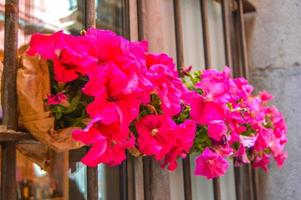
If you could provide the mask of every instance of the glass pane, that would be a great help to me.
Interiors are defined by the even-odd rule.
[[[184,57],[185,66],[189,66],[192,65],[195,70],[204,69],[204,54],[203,41],[202,30],[201,17],[199,0],[189,0],[185,1],[181,1],[181,14],[183,27],[183,31]]]
[[[97,28],[109,29],[117,33],[118,34],[122,34],[123,20],[123,7],[122,0],[96,0],[96,24]]]

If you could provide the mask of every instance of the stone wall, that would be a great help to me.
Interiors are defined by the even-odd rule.
[[[288,140],[287,149],[289,156],[282,169],[278,170],[275,164],[271,164],[269,168],[270,172],[266,175],[260,172],[259,183],[260,200],[284,200],[301,199],[301,65],[301,0],[258,0],[253,2],[256,4],[257,9],[256,13],[247,16],[247,32],[250,67],[250,73],[252,81],[258,90],[265,89],[271,92],[275,97],[274,102],[283,113],[287,121],[288,129]]]

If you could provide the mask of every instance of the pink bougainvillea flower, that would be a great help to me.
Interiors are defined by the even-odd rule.
[[[191,120],[185,120],[184,123],[180,124],[176,130],[176,131],[175,135],[176,139],[175,143],[171,149],[165,157],[163,162],[162,167],[165,167],[167,164],[169,170],[175,170],[177,166],[177,159],[180,157],[185,158],[188,153],[194,142],[195,135],[196,131],[196,123]]]
[[[175,135],[177,126],[174,122],[169,115],[161,114],[163,115],[148,115],[142,118],[136,122],[136,128],[138,135],[138,143],[139,149],[143,154],[148,155],[154,155],[157,160],[161,160],[171,149],[174,146],[176,139]]]
[[[288,157],[288,153],[286,152],[283,153],[278,155],[274,157],[276,161],[278,167],[281,168],[283,167],[284,162],[287,158]]]
[[[211,120],[213,121],[209,121],[208,126],[208,136],[213,139],[217,141],[221,141],[226,134],[227,132],[227,127],[224,121],[220,120]]]
[[[211,150],[208,147],[195,159],[196,165],[194,174],[196,175],[200,175],[205,177],[208,179],[210,179],[218,177],[223,176],[227,170],[229,166],[229,163],[223,157],[216,153]]]
[[[148,53],[146,57],[146,61],[147,65],[149,78],[154,87],[153,91],[160,97],[162,103],[161,108],[163,112],[172,115],[177,115],[181,110],[181,103],[184,99],[184,94],[186,94],[187,90],[179,78],[172,59],[165,54],[152,54]]]
[[[246,163],[250,163],[250,161],[247,155],[245,147],[242,145],[240,145],[236,153],[235,154],[236,159],[235,160],[235,166],[241,166],[241,164]]]
[[[253,90],[253,88],[248,82],[245,78],[240,77],[240,78],[233,79],[234,85],[231,85],[231,97],[235,100],[242,99],[246,99],[251,96],[251,94]]]
[[[262,102],[265,103],[266,103],[273,99],[273,97],[269,92],[265,91],[261,91],[259,94],[259,96]]]
[[[266,172],[268,172],[268,165],[270,161],[269,156],[269,154],[268,156],[265,152],[262,156],[257,155],[255,159],[252,163],[252,165],[255,169],[256,168],[260,167],[261,168]]]
[[[190,112],[191,119],[195,121],[200,124],[205,125],[209,123],[210,121],[215,120],[224,120],[225,118],[225,111],[221,104],[210,101],[205,101],[204,98],[198,95],[193,95],[191,99],[191,114]]]
[[[227,67],[225,67],[223,72],[220,72],[214,69],[205,70],[201,75],[201,79],[195,86],[195,87],[200,89],[203,91],[203,95],[206,99],[210,101],[214,100],[220,102],[226,102],[230,100],[229,90],[230,82],[229,84],[230,76],[230,69]]]
[[[98,117],[103,119],[103,123],[111,123],[117,120],[121,120],[121,123],[125,122],[130,123],[133,119],[137,117],[139,112],[139,107],[142,102],[143,98],[142,91],[138,87],[136,79],[133,74],[129,77],[125,74],[115,65],[111,64],[112,65],[106,65],[102,72],[100,69],[98,74],[91,78],[82,91],[87,94],[95,97],[93,102],[88,105],[86,109],[88,113],[91,117]]]
[[[82,159],[83,163],[89,166],[96,166],[101,163],[104,163],[112,166],[120,164],[122,161],[126,159],[125,150],[134,146],[134,137],[129,135],[129,131],[127,127],[120,127],[119,123],[117,122],[107,125],[108,124],[103,124],[99,118],[94,118],[84,130],[75,130],[73,133],[73,138],[85,144],[92,145],[89,151]]]
[[[49,35],[37,33],[32,35],[29,44],[29,48],[27,52],[29,55],[34,56],[38,54],[39,55],[45,59],[52,59],[56,57],[55,51],[62,48],[66,45],[66,41],[65,38],[68,37],[67,35],[62,32],[64,31],[60,31],[53,34]]]
[[[47,98],[47,104],[50,105],[64,104],[67,100],[67,96],[64,93],[60,92],[61,93],[58,93],[54,95],[49,95]]]

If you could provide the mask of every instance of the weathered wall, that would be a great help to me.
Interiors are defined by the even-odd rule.
[[[275,97],[274,102],[283,113],[286,118],[288,126],[288,143],[287,148],[289,156],[283,168],[279,171],[274,163],[270,167],[270,173],[266,175],[260,172],[260,199],[269,200],[284,200],[301,199],[301,11],[301,0],[256,0],[257,11],[255,15],[248,17],[247,33],[249,46],[251,68],[250,72],[253,83],[258,89],[266,89],[272,93]]]

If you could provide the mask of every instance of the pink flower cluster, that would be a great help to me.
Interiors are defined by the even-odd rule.
[[[260,167],[266,170],[271,156],[275,159],[280,167],[287,156],[284,152],[284,146],[286,142],[286,125],[282,115],[275,107],[266,105],[273,98],[267,92],[263,92],[256,96],[252,96],[253,87],[243,78],[232,79],[228,67],[222,73],[215,70],[205,70],[196,76],[191,75],[193,86],[188,88],[179,77],[173,60],[165,54],[153,54],[148,51],[147,42],[132,42],[110,31],[90,28],[82,36],[73,36],[59,32],[49,35],[37,34],[33,35],[30,42],[29,55],[39,55],[43,58],[52,61],[55,80],[66,84],[83,77],[87,78],[86,84],[82,87],[82,93],[93,98],[86,108],[86,112],[91,120],[86,128],[74,131],[73,138],[92,147],[82,160],[85,165],[94,166],[103,163],[113,166],[119,164],[126,159],[126,150],[137,149],[143,156],[152,156],[161,163],[163,168],[168,165],[168,169],[173,170],[177,167],[177,158],[185,158],[190,152],[196,152],[200,154],[196,160],[195,174],[204,176],[209,179],[224,175],[229,166],[228,158],[235,158],[236,165],[251,163],[255,167]],[[55,104],[68,100],[63,94],[49,95],[49,104]],[[189,75],[189,71],[185,71],[185,75]]]
[[[169,169],[175,169],[177,158],[186,156],[192,146],[196,127],[194,121],[186,120],[180,124],[176,124],[172,118],[181,112],[182,104],[186,104],[184,98],[188,92],[178,75],[173,60],[165,54],[153,54],[147,51],[147,42],[131,42],[110,31],[90,28],[83,36],[73,36],[59,32],[49,35],[36,34],[31,37],[29,55],[38,55],[53,62],[55,81],[66,83],[73,81],[82,76],[88,77],[88,81],[82,89],[83,93],[93,97],[93,101],[85,108],[91,120],[87,127],[82,130],[78,130],[73,133],[74,139],[91,146],[90,150],[82,160],[85,165],[94,166],[100,163],[105,163],[112,166],[120,164],[126,157],[125,150],[137,147],[143,155],[153,156],[158,160],[162,162],[162,166],[168,165]],[[154,97],[158,98],[159,102],[154,102]],[[134,130],[129,129],[131,125]]]
[[[199,78],[199,81],[195,84],[195,88],[202,92],[194,92],[191,102],[191,111],[190,116],[197,124],[203,126],[206,130],[211,143],[207,145],[202,153],[196,160],[196,165],[195,174],[204,176],[209,179],[223,175],[229,167],[227,158],[231,157],[235,157],[235,165],[239,165],[247,163],[252,163],[253,167],[260,167],[267,172],[269,161],[272,155],[280,168],[288,154],[284,150],[284,146],[287,141],[286,136],[286,125],[282,114],[273,106],[266,105],[273,97],[266,91],[262,92],[257,96],[252,96],[253,87],[243,78],[232,79],[230,76],[230,70],[226,66],[223,72],[219,72],[213,69],[203,71]]]

